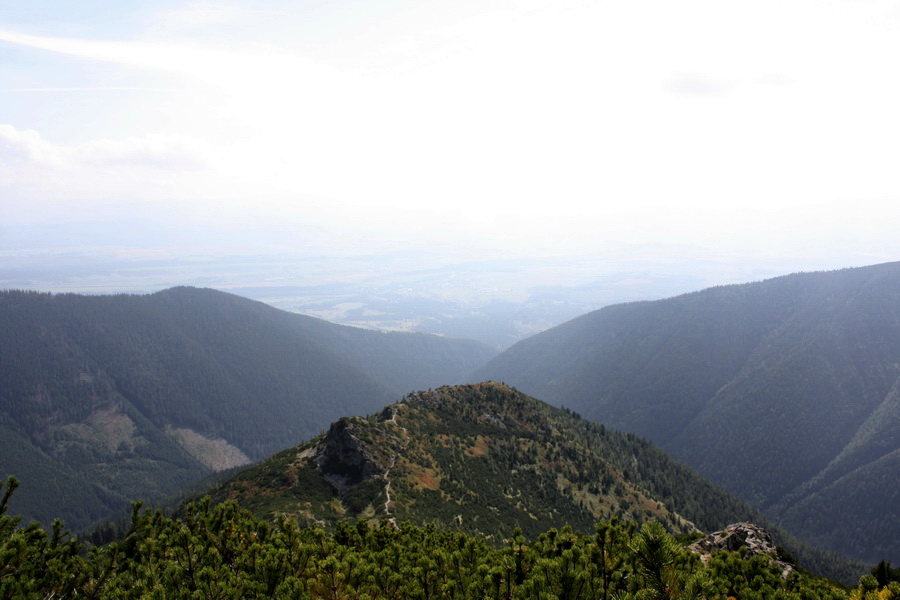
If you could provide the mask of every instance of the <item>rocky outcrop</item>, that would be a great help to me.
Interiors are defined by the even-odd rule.
[[[374,459],[371,453],[365,451],[360,441],[354,433],[354,427],[351,419],[342,419],[332,424],[320,445],[317,460],[317,465],[324,478],[335,487],[339,494],[343,494],[350,488],[368,478],[383,474],[385,470]]]
[[[707,562],[712,553],[722,550],[736,552],[745,547],[747,556],[762,554],[768,555],[771,562],[777,565],[782,571],[782,577],[786,577],[796,570],[794,566],[780,559],[778,550],[768,532],[764,529],[752,523],[743,522],[730,525],[722,530],[713,533],[691,545],[689,549],[700,556],[702,561]]]
[[[362,418],[342,418],[333,424],[323,438],[317,449],[316,456],[317,467],[322,475],[336,490],[339,496],[343,496],[347,491],[365,480],[384,477],[397,459],[391,450],[396,450],[396,440],[393,436]]]

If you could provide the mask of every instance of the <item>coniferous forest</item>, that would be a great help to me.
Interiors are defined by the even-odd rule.
[[[229,501],[212,507],[208,499],[185,507],[177,518],[134,505],[130,526],[123,540],[92,549],[71,538],[57,520],[49,533],[36,524],[18,528],[18,518],[6,514],[8,501],[18,482],[8,479],[0,508],[0,598],[189,598],[402,599],[528,599],[543,600],[683,598],[891,600],[900,596],[897,574],[886,564],[879,572],[863,576],[856,587],[848,588],[802,571],[785,576],[767,555],[747,556],[745,552],[719,552],[702,561],[655,521],[638,525],[614,519],[598,523],[593,534],[577,533],[564,526],[527,539],[518,531],[499,543],[489,543],[485,537],[427,525],[343,523],[330,532],[318,527],[301,528],[288,516],[267,523]]]
[[[753,283],[717,287],[662,300],[608,306],[521,341],[474,373],[473,380],[499,379],[552,404],[563,404],[591,420],[644,436],[814,544],[872,563],[883,557],[900,561],[900,487],[897,480],[900,452],[900,262],[827,272],[798,273]]]
[[[421,334],[388,333],[340,326],[213,290],[176,288],[153,294],[93,296],[0,290],[0,476],[15,475],[24,483],[13,503],[14,509],[47,525],[58,516],[79,530],[128,507],[130,501],[175,493],[212,472],[258,460],[315,435],[336,418],[376,410],[412,389],[455,382],[493,353],[482,344]]]

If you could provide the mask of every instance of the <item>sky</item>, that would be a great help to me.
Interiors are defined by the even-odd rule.
[[[389,252],[427,247],[463,257],[613,254],[622,247],[671,248],[701,248],[703,255],[748,260],[791,259],[799,269],[868,264],[900,259],[900,68],[900,2],[879,0],[644,1],[640,0],[357,0],[109,1],[0,0],[0,259],[10,264],[28,254],[81,250],[175,256],[196,252],[344,254]]]

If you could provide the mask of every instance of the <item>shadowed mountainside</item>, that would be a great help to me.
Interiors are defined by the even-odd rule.
[[[334,325],[314,318],[284,312],[256,302],[212,290],[176,288],[149,295],[84,296],[8,291],[0,295],[0,472],[17,476],[24,483],[12,510],[45,522],[59,516],[76,530],[139,498],[150,498],[177,490],[212,471],[248,463],[316,434],[340,415],[364,414],[413,389],[456,381],[492,355],[492,350],[478,343],[419,334],[386,333]]]
[[[470,380],[500,379],[557,405],[565,405],[592,420],[646,436],[721,485],[759,507],[807,540],[869,561],[900,560],[900,490],[896,475],[900,466],[900,262],[829,272],[797,274],[750,284],[719,287],[663,300],[611,306],[588,314],[516,344],[470,376]]]

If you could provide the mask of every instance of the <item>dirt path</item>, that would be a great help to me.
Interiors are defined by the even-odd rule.
[[[391,498],[390,491],[391,483],[389,477],[390,472],[396,463],[396,456],[394,456],[390,467],[388,468],[383,476],[386,482],[385,491],[386,500],[384,506],[385,515],[389,517],[388,520],[396,527],[396,521],[394,517],[390,516],[390,504],[392,500]],[[392,423],[404,432],[404,437],[408,438],[408,430],[397,422],[397,408],[395,407],[392,412],[391,418],[385,421],[387,423]]]
[[[408,430],[397,422],[397,407],[394,407],[392,411],[392,417],[384,422],[388,423],[392,423],[402,430],[408,438]]]

